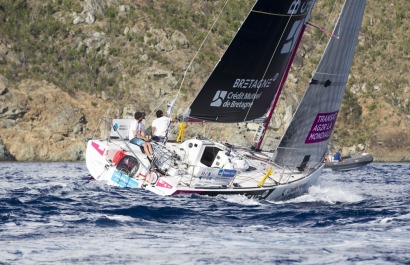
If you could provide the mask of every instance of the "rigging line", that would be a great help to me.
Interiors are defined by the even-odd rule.
[[[340,20],[343,19],[342,14],[344,12],[342,12],[345,7],[346,3],[347,0],[343,3],[342,10],[339,14],[336,22],[333,28],[333,32],[337,29],[339,32],[338,36],[339,35],[340,37],[340,28],[342,27],[343,21]],[[323,56],[322,56],[318,63],[316,68],[313,73],[312,78],[313,78],[316,72],[319,68],[319,66],[321,63],[323,59]],[[330,41],[331,40],[329,40],[324,50],[323,54],[325,54],[328,48]]]
[[[286,81],[293,62],[295,58],[297,51],[302,40],[302,38],[306,28],[306,27],[305,23],[301,28],[296,41],[288,63],[286,67],[286,69],[282,77],[275,96],[273,101],[271,104],[269,112],[267,118],[267,122],[265,122],[263,131],[261,132],[263,133],[259,139],[257,145],[255,146],[258,150],[262,147],[263,143],[263,138],[265,134],[269,127],[269,124],[273,115],[273,113],[275,109],[280,97]],[[310,17],[306,17],[304,21],[308,20],[309,18]]]
[[[211,130],[212,132],[213,126],[214,123],[208,123],[209,127],[208,128],[208,132],[203,132],[205,133],[205,137],[209,139],[211,139],[210,134]],[[206,124],[204,128],[206,129]]]
[[[333,5],[329,13],[329,14],[333,14],[334,11],[336,7],[336,4],[337,0],[334,0],[333,3]],[[331,21],[332,20],[328,19],[326,24],[325,27],[325,28],[329,28],[329,26],[331,22]],[[320,40],[321,41],[324,37],[323,35]],[[337,36],[340,34],[336,34]],[[339,31],[340,33],[340,30]]]
[[[223,127],[222,129],[222,125],[223,124],[219,123],[219,135],[218,139],[221,139],[222,135]]]
[[[331,15],[329,16],[332,17],[334,16],[332,15],[336,8],[336,5],[338,0],[334,0],[333,3],[331,10],[327,13]],[[331,19],[327,19],[325,24],[325,28],[329,28],[329,26],[331,23]],[[322,34],[319,39],[318,43],[321,43],[325,36],[326,35]],[[314,55],[315,53],[315,49],[313,49],[310,51],[311,55],[315,56]],[[316,69],[315,68],[311,74],[312,78],[314,76],[315,72]],[[339,36],[340,30],[339,28],[337,36]],[[335,25],[337,22],[336,20],[336,22]],[[333,29],[332,32],[334,31]]]
[[[269,63],[268,63],[262,78],[265,78],[267,72],[270,65],[271,65],[273,58],[277,51],[280,43],[284,35],[286,30],[285,30],[288,26],[293,16],[293,14],[291,14],[286,24],[285,28],[282,32],[282,34],[279,40],[271,57]],[[245,117],[243,121],[245,122],[247,118],[252,107],[249,107]],[[255,100],[255,96],[252,100],[251,106],[252,106]],[[259,87],[255,93],[256,94],[259,92],[260,88]]]
[[[113,123],[109,121],[105,121],[106,123],[110,125],[111,128],[114,128],[114,130],[118,135],[120,140],[124,143],[127,148],[132,154],[139,162],[144,168],[146,170],[149,172],[150,170],[152,165],[152,161],[150,167],[150,168],[147,168],[143,162],[141,160],[135,153],[133,149],[129,146],[127,142],[122,136],[119,131],[115,129]],[[114,144],[118,146],[120,145],[116,144]],[[122,150],[122,147],[121,148]]]
[[[309,22],[305,23],[313,27],[326,34],[327,35],[331,36],[329,37],[335,37],[333,38],[339,39],[339,36],[334,34],[327,30],[320,27]]]
[[[154,110],[150,112],[150,114],[146,117],[150,117],[154,114],[155,110],[158,110],[159,109],[159,105],[160,107],[167,99],[165,96],[164,98],[160,103],[155,106]],[[182,77],[180,77],[180,78],[175,84],[173,87],[174,89],[180,81],[181,81]]]
[[[225,4],[224,5],[216,18],[213,23],[207,34],[196,52],[194,56],[190,62],[188,66],[184,72],[180,86],[175,98],[177,98],[178,97],[181,90],[186,77],[188,71],[191,67],[191,66],[198,55],[200,51],[204,45],[205,42],[208,38],[212,30],[216,24],[229,1],[230,0],[226,0]]]

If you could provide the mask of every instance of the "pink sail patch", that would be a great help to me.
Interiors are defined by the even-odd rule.
[[[338,113],[338,111],[334,111],[336,112],[326,113],[321,113],[317,114],[316,118],[311,128],[305,141],[305,144],[308,144],[320,142],[324,141],[330,138],[331,135],[335,124]]]
[[[92,142],[91,144],[101,156],[103,156],[105,149],[106,148],[101,148],[96,142]]]
[[[156,184],[157,187],[160,187],[168,189],[172,189],[173,187],[174,186],[168,183],[162,179],[160,179]]]

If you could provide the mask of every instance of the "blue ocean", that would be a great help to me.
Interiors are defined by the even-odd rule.
[[[84,162],[72,163],[11,163],[5,162],[0,164],[0,264],[251,264],[410,264],[410,163],[373,163],[360,170],[345,172],[324,171],[318,183],[303,196],[287,201],[279,202],[259,201],[240,196],[211,197],[195,195],[175,197],[160,197],[146,191],[111,187],[96,181],[91,182]]]

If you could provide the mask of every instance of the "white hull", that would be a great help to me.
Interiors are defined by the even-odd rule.
[[[160,195],[197,194],[213,196],[222,195],[241,194],[251,198],[274,200],[282,200],[296,197],[307,192],[307,188],[315,184],[323,168],[323,163],[316,169],[306,169],[302,171],[276,166],[269,162],[270,153],[254,153],[248,150],[231,148],[212,141],[191,139],[183,143],[153,144],[156,156],[156,163],[154,167],[138,146],[119,140],[89,140],[87,147],[86,160],[87,166],[93,178],[111,185],[116,186],[145,189]],[[129,167],[123,163],[128,163]],[[271,168],[273,172],[269,174]]]
[[[324,166],[323,157],[337,117],[347,82],[365,6],[365,0],[350,0],[345,3],[334,30],[339,37],[330,39],[316,71],[293,117],[274,154],[263,152],[257,152],[208,140],[190,139],[182,143],[153,144],[155,159],[151,161],[141,152],[140,148],[121,140],[92,140],[88,143],[86,156],[87,166],[92,176],[111,185],[145,189],[160,195],[171,195],[196,193],[205,195],[240,194],[261,199],[278,200],[293,198],[306,192],[308,188],[316,182]],[[257,1],[226,51],[185,114],[181,115],[182,119],[223,123],[246,122],[261,117],[265,118],[265,130],[269,122],[271,111],[266,118],[268,108],[273,111],[294,57],[315,1],[306,0],[296,1],[285,1]],[[108,122],[111,129],[111,136],[123,139],[123,135],[128,135],[127,120]]]

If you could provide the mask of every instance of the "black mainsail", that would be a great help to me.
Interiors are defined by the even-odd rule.
[[[305,23],[309,19],[315,0],[258,0],[245,20],[231,43],[200,92],[190,107],[190,118],[199,120],[228,123],[250,121],[264,116],[268,111],[276,94],[289,64],[298,39]]]
[[[326,49],[296,112],[276,151],[274,161],[279,165],[302,168],[314,166],[321,162],[327,149],[328,141],[332,133],[343,97],[351,66],[366,4],[366,0],[346,0],[333,33],[340,38],[331,38],[328,43]]]

